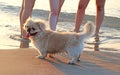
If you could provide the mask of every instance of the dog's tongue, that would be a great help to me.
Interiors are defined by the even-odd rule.
[[[30,36],[30,34],[28,33],[26,33],[26,38],[29,38]]]

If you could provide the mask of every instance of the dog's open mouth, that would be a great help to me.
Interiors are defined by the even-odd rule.
[[[29,38],[31,36],[35,36],[37,33],[38,32],[32,33],[27,32],[26,34],[26,38]]]

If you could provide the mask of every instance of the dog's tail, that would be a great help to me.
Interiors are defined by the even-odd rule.
[[[80,38],[84,38],[82,39],[88,38],[94,34],[95,30],[95,24],[94,26],[93,22],[89,21],[84,25],[84,30],[82,34],[80,32]]]

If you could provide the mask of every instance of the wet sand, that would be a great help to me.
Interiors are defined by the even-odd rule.
[[[82,55],[81,54],[80,62],[78,62],[74,65],[68,65],[67,63],[69,59],[58,54],[54,56],[54,58],[45,57],[47,58],[44,60],[36,58],[37,54],[38,54],[36,50],[31,48],[27,48],[25,49],[4,49],[6,50],[1,49],[0,52],[0,75],[58,75],[56,74],[61,75],[120,75],[120,53],[103,52],[89,51],[84,51]]]

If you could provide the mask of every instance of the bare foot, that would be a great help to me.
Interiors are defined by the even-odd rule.
[[[99,35],[95,35],[95,42],[94,47],[95,51],[99,51],[99,43],[100,39],[99,41]]]

